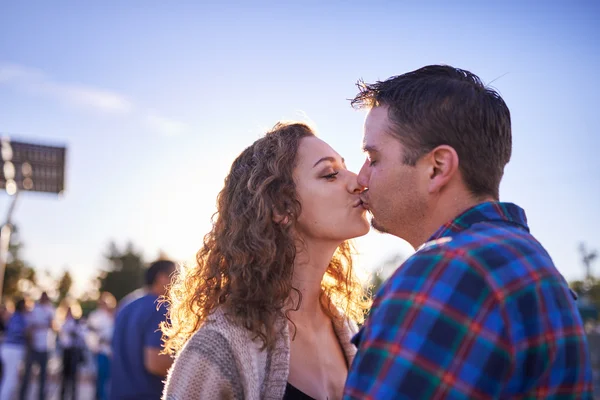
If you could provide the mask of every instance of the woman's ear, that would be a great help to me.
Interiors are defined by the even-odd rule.
[[[285,214],[283,214],[279,212],[274,208],[273,209],[273,218],[272,216],[273,221],[277,224],[283,225],[287,225],[290,221],[289,215],[290,216],[289,212]]]

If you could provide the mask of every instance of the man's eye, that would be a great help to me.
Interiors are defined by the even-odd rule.
[[[375,160],[369,160],[369,166],[374,166],[376,162]]]

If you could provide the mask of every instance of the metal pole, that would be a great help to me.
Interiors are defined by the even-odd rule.
[[[19,194],[18,190],[14,195],[7,214],[6,222],[0,231],[0,301],[2,301],[4,279],[6,266],[8,259],[8,255],[11,235],[12,233],[12,216]]]

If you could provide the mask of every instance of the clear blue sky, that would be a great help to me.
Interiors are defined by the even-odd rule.
[[[0,6],[0,131],[21,138],[68,145],[67,191],[63,198],[32,194],[23,197],[14,215],[26,247],[23,255],[33,266],[60,274],[65,267],[73,271],[80,289],[104,264],[102,256],[110,239],[123,245],[130,240],[151,260],[161,249],[177,260],[187,260],[194,254],[208,228],[216,197],[233,157],[279,119],[300,119],[313,121],[322,137],[343,155],[350,169],[358,170],[363,161],[360,146],[364,113],[352,110],[347,99],[354,96],[356,79],[370,81],[387,78],[431,63],[445,63],[473,71],[500,91],[512,112],[514,151],[501,188],[501,200],[516,202],[526,209],[533,234],[545,245],[567,280],[583,276],[577,246],[580,241],[599,249],[600,202],[598,109],[600,88],[600,3],[593,1],[416,2],[390,1],[273,2],[175,2],[134,0],[90,2],[60,1],[3,2]],[[396,253],[407,254],[407,246],[396,238],[371,233],[357,242],[362,267],[375,268]],[[0,212],[8,208],[8,195],[1,194]]]

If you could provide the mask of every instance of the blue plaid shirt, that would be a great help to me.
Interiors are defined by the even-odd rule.
[[[592,399],[592,373],[586,337],[572,292],[545,250],[529,232],[524,211],[511,203],[487,202],[470,209],[439,229],[425,245],[396,270],[379,291],[368,319],[353,341],[359,349],[346,382],[344,399],[513,399]]]

